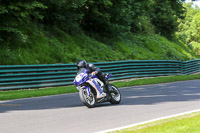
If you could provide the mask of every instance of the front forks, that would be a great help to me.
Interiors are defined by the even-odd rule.
[[[90,87],[85,86],[88,96],[90,96],[91,92],[90,91]]]

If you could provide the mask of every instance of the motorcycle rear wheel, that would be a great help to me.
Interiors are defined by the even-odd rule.
[[[95,99],[94,95],[91,91],[90,96],[87,94],[87,90],[86,89],[82,89],[79,91],[79,95],[81,100],[83,104],[89,108],[93,108],[94,107],[96,102]]]
[[[109,85],[111,86],[113,90],[110,94],[111,96],[110,103],[113,104],[119,104],[121,101],[121,94],[118,88],[115,86],[111,84]]]

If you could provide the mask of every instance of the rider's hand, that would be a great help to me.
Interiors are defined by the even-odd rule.
[[[98,73],[95,71],[91,73],[91,76],[94,76]]]

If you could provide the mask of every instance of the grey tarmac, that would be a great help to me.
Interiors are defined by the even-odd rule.
[[[169,83],[151,85],[147,85],[131,87],[125,87],[120,89],[122,96],[122,102],[118,105],[112,105],[109,103],[105,103],[98,105],[94,108],[90,109],[84,106],[81,102],[79,98],[78,93],[49,96],[33,98],[28,98],[16,100],[0,101],[0,133],[91,133],[124,126],[141,122],[162,117],[176,114],[193,110],[200,109],[200,80],[191,80],[189,81],[185,81]]]

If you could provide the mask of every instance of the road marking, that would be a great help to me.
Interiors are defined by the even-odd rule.
[[[21,106],[21,104],[0,104],[0,106]]]
[[[103,133],[112,132],[118,130],[120,130],[133,127],[138,126],[144,124],[145,124],[156,121],[164,119],[166,119],[179,116],[192,113],[196,112],[200,112],[200,109],[196,109],[198,110],[194,110],[190,111],[177,114],[163,117],[158,118],[146,121],[134,124],[129,125],[116,128],[106,130],[98,132],[95,133]]]

